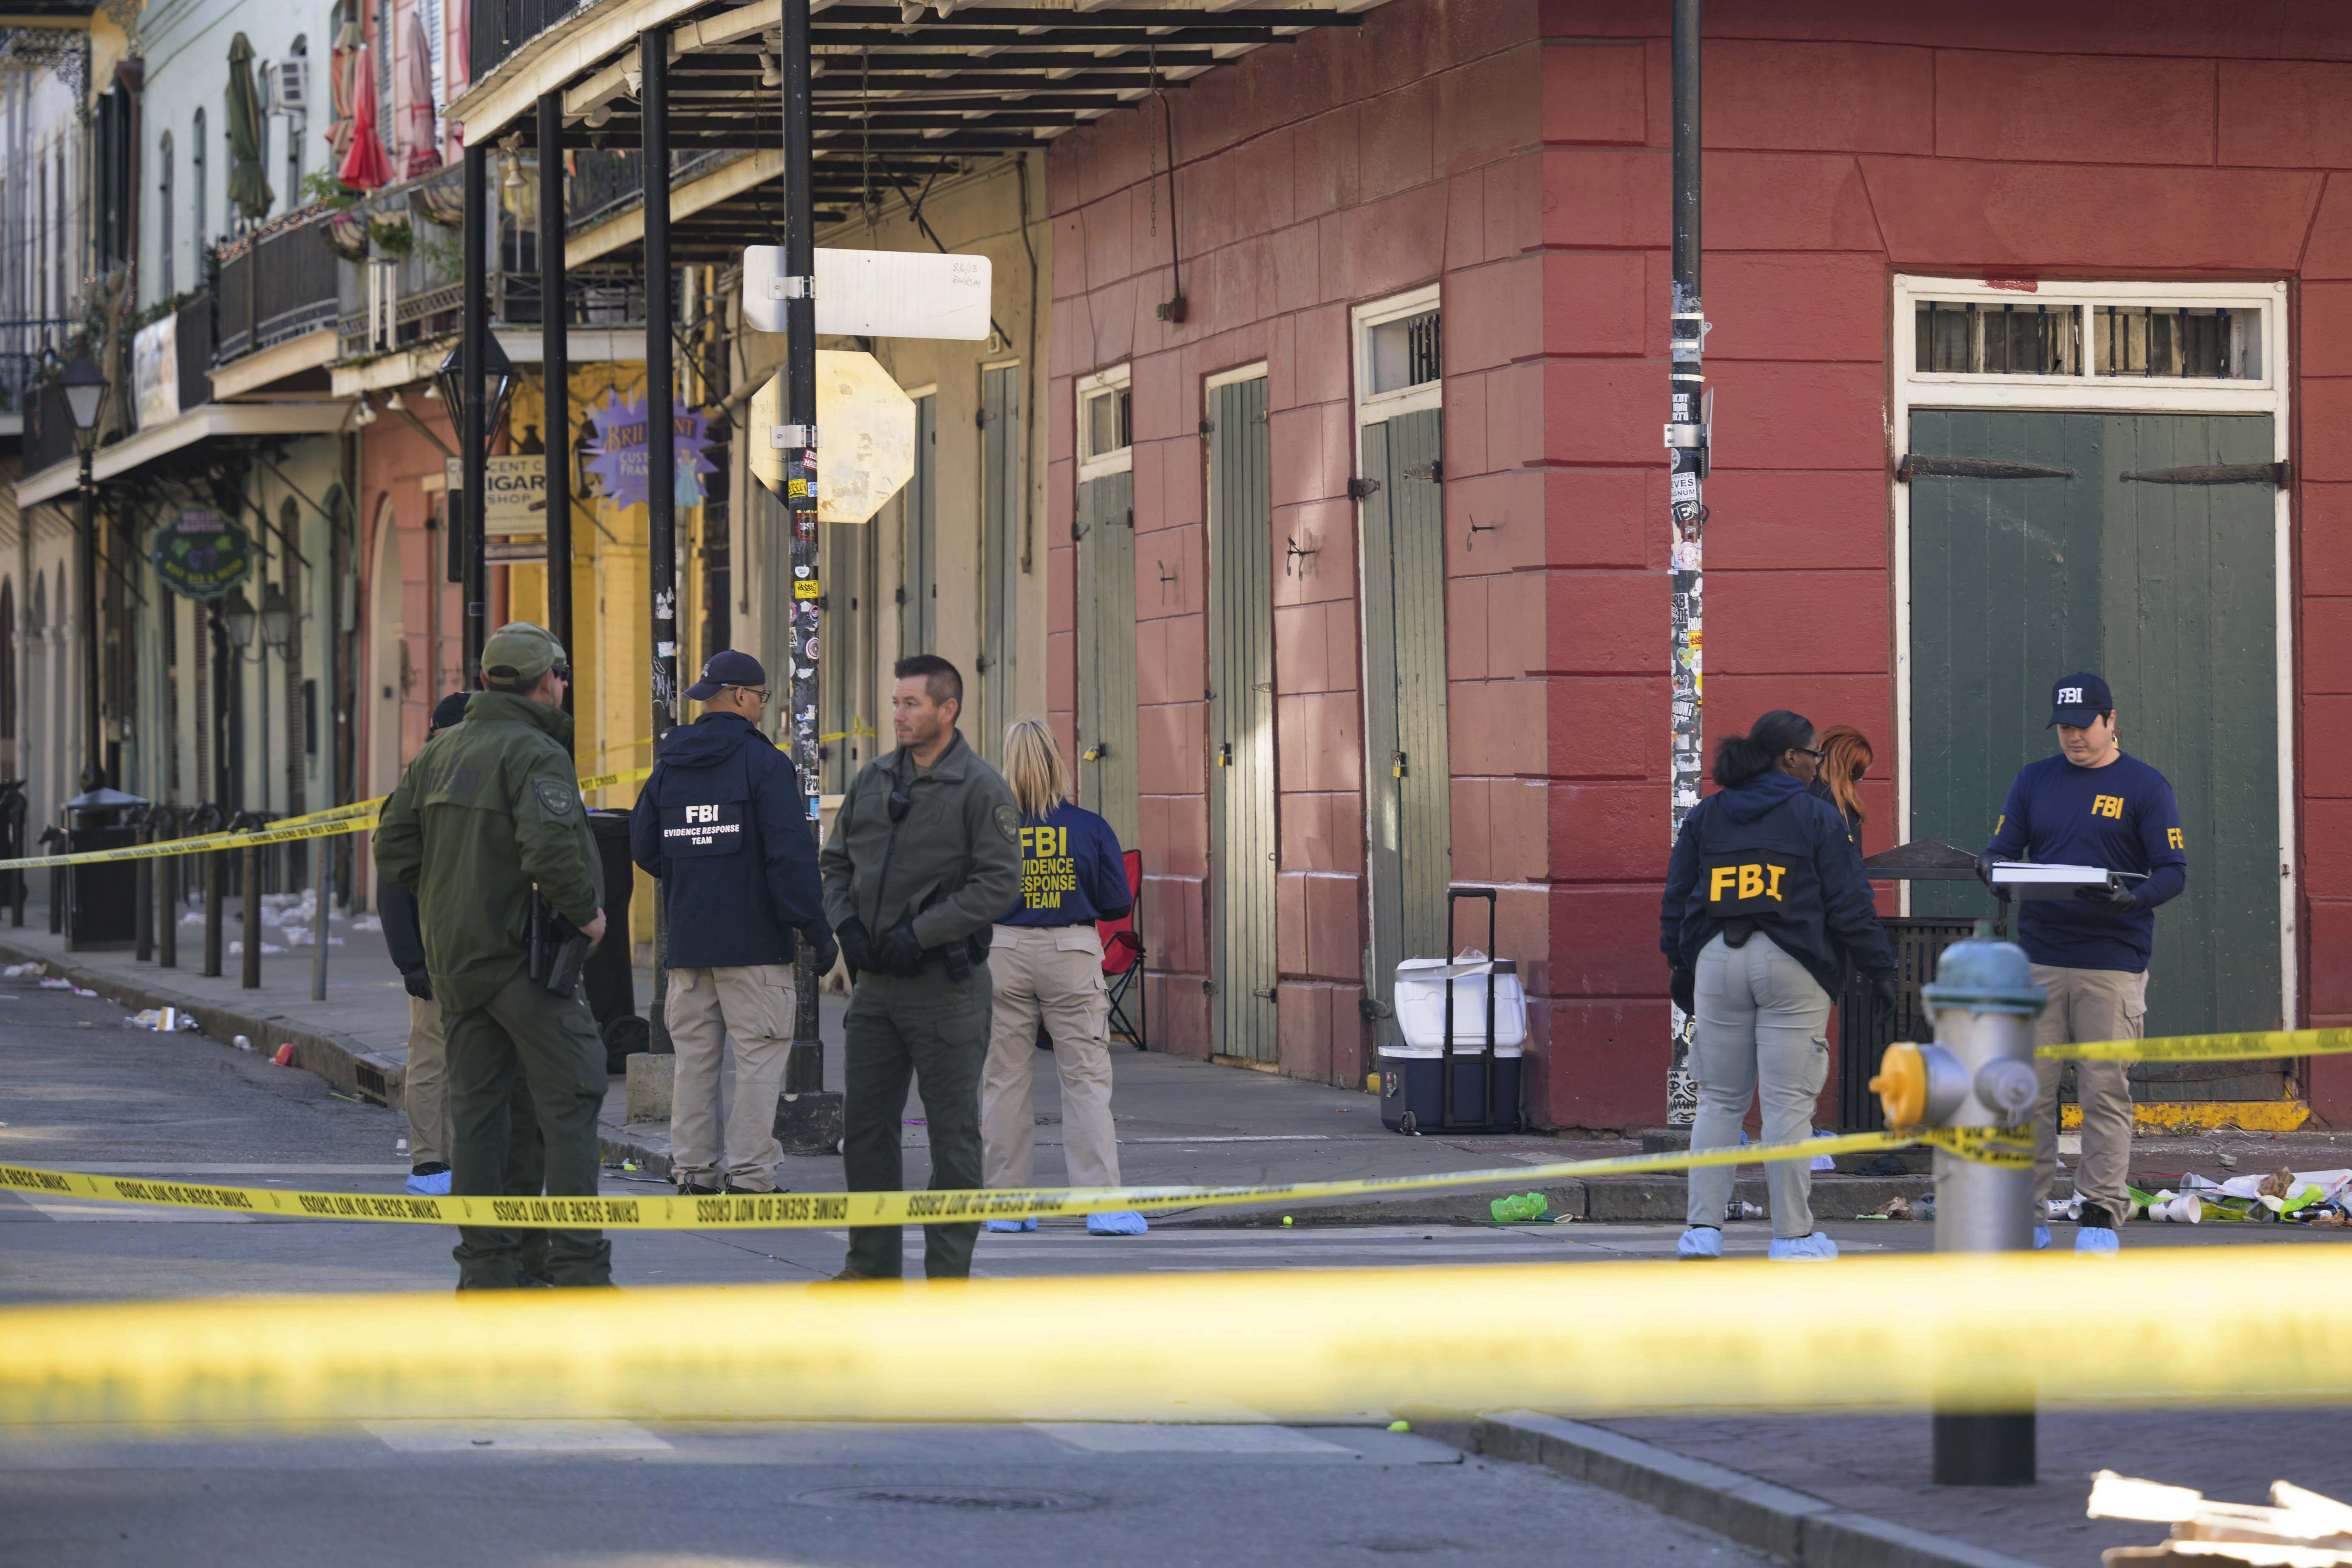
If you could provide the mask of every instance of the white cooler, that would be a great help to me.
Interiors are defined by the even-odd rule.
[[[1385,1126],[1399,1131],[1511,1131],[1517,1130],[1522,1052],[1526,1035],[1526,998],[1514,962],[1488,960],[1472,949],[1456,960],[1412,959],[1399,963],[1394,975],[1394,1007],[1402,1043],[1381,1049],[1381,1116]],[[1453,1005],[1452,1118],[1446,1114],[1444,1044],[1449,991]],[[1488,990],[1491,976],[1494,995],[1492,1052],[1489,1058]]]

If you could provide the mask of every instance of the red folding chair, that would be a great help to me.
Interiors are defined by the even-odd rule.
[[[1143,875],[1140,851],[1129,849],[1122,857],[1130,900],[1129,913],[1118,920],[1097,922],[1104,951],[1103,966],[1110,1005],[1109,1030],[1115,1036],[1124,1036],[1139,1050],[1148,1049],[1144,997],[1140,985],[1144,966],[1145,947],[1134,926]]]

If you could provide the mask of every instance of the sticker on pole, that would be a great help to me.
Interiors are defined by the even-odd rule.
[[[783,420],[783,382],[780,374],[753,394],[750,414],[753,437],[747,448],[753,477],[776,495],[805,496],[814,489],[820,522],[866,523],[912,477],[915,456],[915,411],[913,402],[873,356],[860,352],[819,350],[816,354],[817,422],[823,444],[814,449],[818,479],[813,488],[803,477],[787,475],[786,453],[774,449],[763,433]]]
[[[815,298],[815,330],[822,334],[982,341],[991,335],[992,265],[985,256],[924,252],[856,250],[818,247],[809,290]],[[800,296],[803,281],[789,276],[781,247],[750,247],[744,251],[743,309],[748,324],[762,331],[783,332],[788,300]]]

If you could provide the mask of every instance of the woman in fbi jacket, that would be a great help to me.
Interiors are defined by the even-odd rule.
[[[1760,1093],[1765,1142],[1805,1139],[1827,1069],[1826,1019],[1851,966],[1873,975],[1874,1012],[1892,1013],[1895,1001],[1892,957],[1855,846],[1837,808],[1808,792],[1822,762],[1812,724],[1793,711],[1773,710],[1720,743],[1712,773],[1720,789],[1690,810],[1673,851],[1662,910],[1662,949],[1671,962],[1673,999],[1696,1023],[1689,1058],[1699,1100],[1690,1144],[1693,1152],[1738,1146],[1749,1102]],[[1808,1161],[1789,1159],[1766,1165],[1774,1237],[1769,1258],[1792,1260],[1835,1258],[1836,1245],[1812,1225]],[[1718,1258],[1734,1168],[1716,1165],[1691,1171],[1680,1258]]]
[[[1080,1187],[1117,1187],[1119,1173],[1110,1102],[1112,1081],[1102,942],[1096,922],[1127,914],[1130,901],[1120,846],[1105,819],[1069,802],[1069,773],[1049,727],[1037,718],[1021,718],[1007,728],[1003,749],[1004,771],[1021,815],[1022,897],[994,925],[991,952],[993,1020],[981,1092],[986,1184],[992,1188],[1030,1186],[1034,1181],[1034,1115],[1031,1098],[1040,1019],[1049,1036],[1061,1080],[1062,1128],[1068,1184]],[[1119,1211],[1089,1215],[1087,1228],[1095,1235],[1139,1235],[1148,1228],[1140,1213]],[[991,1231],[1034,1230],[1034,1218],[988,1221]]]

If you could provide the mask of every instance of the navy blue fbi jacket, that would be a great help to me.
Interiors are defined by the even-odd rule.
[[[693,725],[671,730],[631,815],[631,848],[634,860],[663,884],[667,963],[671,968],[731,967],[791,963],[795,955],[795,931],[825,933],[816,849],[794,764],[747,721],[732,713],[709,713]]]
[[[1842,991],[1848,965],[1871,973],[1892,972],[1894,959],[1876,915],[1868,880],[1843,816],[1790,774],[1775,771],[1706,797],[1688,814],[1672,854],[1662,909],[1662,951],[1679,966],[1695,969],[1699,952],[1730,918],[1745,918],[1799,962],[1833,998]]]
[[[2177,802],[2168,783],[2156,768],[2125,753],[2100,769],[2078,766],[2061,753],[2030,763],[2016,774],[1987,853],[1995,858],[2088,866],[2148,876],[2133,889],[2139,907],[2130,912],[2110,912],[2076,900],[2024,900],[2019,905],[2020,944],[2032,963],[2060,967],[2145,973],[2152,948],[2155,909],[2185,888],[2187,856]]]
[[[1100,816],[1065,801],[1048,814],[1021,817],[1022,900],[999,923],[1040,928],[1086,924],[1119,918],[1129,912],[1130,902],[1121,848],[1112,829]]]

